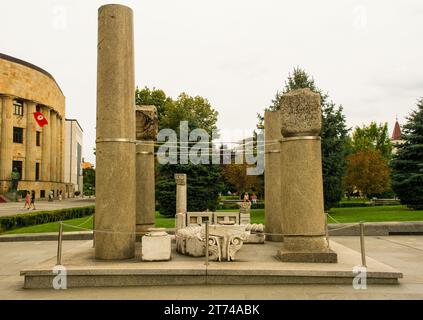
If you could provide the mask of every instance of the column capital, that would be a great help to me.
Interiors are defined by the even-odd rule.
[[[321,130],[322,121],[321,118],[321,112],[320,95],[307,88],[303,89],[298,89],[284,94],[281,99],[280,112],[280,117],[282,134],[284,137],[303,136],[318,136]]]

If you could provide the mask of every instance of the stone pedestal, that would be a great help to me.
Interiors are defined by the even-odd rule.
[[[282,219],[284,234],[284,242],[282,248],[278,252],[278,256],[282,261],[291,262],[337,262],[337,254],[329,249],[325,231],[325,218],[323,200],[323,189],[321,151],[321,143],[319,135],[321,128],[321,117],[320,96],[307,89],[298,89],[282,96],[282,103],[280,112],[282,132],[281,155],[281,193],[283,197],[282,206]]]
[[[150,228],[148,233],[142,237],[142,261],[166,261],[171,259],[171,236],[166,233],[166,228]]]
[[[138,234],[144,234],[151,228],[155,226],[155,167],[154,146],[158,131],[157,111],[155,106],[136,106],[136,137],[137,141],[136,152],[136,230]]]
[[[240,209],[239,208],[240,219],[239,224],[244,225],[250,224],[251,220],[251,204],[248,202],[239,202],[238,205]]]
[[[265,221],[266,233],[270,233],[266,237],[267,241],[283,242],[283,236],[282,235],[283,231],[282,218],[283,214],[282,209],[281,202],[283,198],[280,187],[283,182],[280,178],[280,172],[281,168],[280,161],[280,140],[282,137],[281,132],[280,113],[277,111],[266,111],[265,114],[264,124],[265,128]]]
[[[120,5],[106,5],[99,8],[97,97],[96,186],[95,255],[97,259],[117,260],[133,258],[135,254],[135,220],[136,202],[135,193],[136,189],[135,154],[135,109],[134,94],[135,90],[134,69],[133,24],[133,13],[130,8]]]
[[[176,188],[176,213],[181,213],[186,214],[187,212],[187,179],[186,174],[182,174],[178,173],[179,174],[175,174]]]

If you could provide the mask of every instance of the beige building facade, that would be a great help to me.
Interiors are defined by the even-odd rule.
[[[49,190],[53,190],[56,197],[60,191],[65,192],[64,175],[65,120],[65,96],[53,77],[46,71],[29,63],[0,53],[0,194],[6,195],[11,186],[11,173],[15,167],[20,174],[20,180],[18,184],[18,190],[36,191],[36,198],[43,198],[48,197]],[[37,111],[42,113],[49,124],[40,128],[33,115]]]
[[[65,119],[65,139],[66,143],[65,148],[65,159],[64,182],[66,183],[65,192],[65,197],[73,197],[76,191],[83,192],[83,179],[82,164],[83,160],[82,155],[83,135],[83,131],[80,125],[77,120],[73,119]]]

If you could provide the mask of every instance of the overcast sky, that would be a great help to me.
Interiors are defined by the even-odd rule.
[[[343,105],[349,126],[361,125],[370,121],[387,122],[391,131],[397,114],[401,123],[415,105],[417,98],[423,96],[423,0],[388,1],[317,0],[301,1],[261,0],[138,0],[114,2],[128,5],[134,9],[136,52],[136,84],[140,87],[146,86],[160,88],[173,97],[184,91],[192,95],[200,95],[207,98],[219,113],[218,127],[223,130],[224,140],[233,140],[242,131],[251,132],[257,123],[256,114],[269,105],[277,90],[281,88],[293,67],[300,66],[314,77],[318,86],[327,91],[334,102]],[[109,2],[93,0],[0,0],[0,52],[28,61],[45,69],[55,77],[66,96],[66,118],[77,118],[84,130],[84,157],[93,163],[95,158],[91,150],[95,147],[97,7]],[[235,129],[240,132],[235,134],[226,131]]]

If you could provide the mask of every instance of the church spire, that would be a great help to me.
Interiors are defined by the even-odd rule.
[[[401,140],[401,130],[400,126],[398,122],[398,117],[396,117],[396,121],[394,127],[394,128],[391,139],[392,140],[394,141]]]

